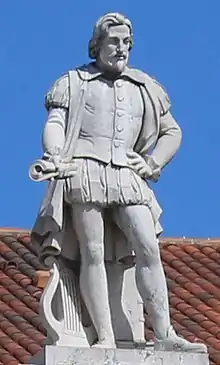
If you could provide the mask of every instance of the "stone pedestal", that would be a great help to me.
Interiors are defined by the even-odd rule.
[[[59,260],[53,271],[41,298],[40,309],[41,317],[48,334],[44,349],[42,352],[32,358],[29,363],[32,365],[145,365],[209,365],[208,356],[204,354],[165,352],[153,351],[152,343],[146,345],[144,334],[143,304],[137,290],[135,283],[135,268],[116,264],[106,264],[112,321],[113,329],[117,346],[117,349],[103,349],[90,347],[97,339],[97,335],[81,298],[79,287],[79,275],[63,261]]]
[[[36,365],[209,365],[208,355],[206,354],[185,353],[152,351],[152,348],[140,349],[106,349],[84,348],[79,348],[58,346],[54,346],[45,346],[44,352],[42,352],[41,357],[36,358],[32,358],[31,364]]]

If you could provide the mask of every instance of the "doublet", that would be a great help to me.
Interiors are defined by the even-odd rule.
[[[117,166],[127,166],[127,159],[126,152],[133,149],[141,128],[144,109],[143,102],[140,90],[137,85],[126,78],[121,78],[115,81],[110,81],[100,77],[88,82],[81,128],[74,153],[74,157],[83,157],[92,158],[105,163],[111,162]]]
[[[139,204],[150,205],[153,199],[151,191],[144,180],[128,167],[128,163],[127,151],[133,151],[135,143],[141,130],[144,108],[141,92],[138,85],[126,77],[123,77],[114,81],[106,79],[100,74],[97,78],[91,79],[88,83],[85,98],[84,109],[82,115],[81,127],[74,151],[73,158],[78,168],[78,174],[66,181],[65,196],[66,201],[71,204],[76,203],[92,203],[103,206]]]

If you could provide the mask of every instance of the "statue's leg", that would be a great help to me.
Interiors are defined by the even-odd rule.
[[[170,326],[170,320],[167,285],[160,255],[159,247],[155,233],[155,229],[151,213],[147,206],[137,206],[124,206],[115,209],[114,214],[115,220],[118,225],[132,244],[136,255],[136,280],[137,286],[145,307],[150,317],[154,331],[156,337],[159,339],[166,338],[168,329]]]
[[[108,295],[107,278],[104,260],[104,233],[103,210],[94,204],[74,204],[72,212],[74,228],[79,241],[81,257],[80,286],[81,293],[98,335],[99,343],[105,347],[115,347],[115,343],[111,320],[111,319]]]
[[[167,286],[164,271],[162,265],[158,243],[156,238],[154,225],[150,210],[147,206],[139,206],[128,206],[120,207],[114,212],[115,220],[132,244],[136,254],[136,283],[146,309],[150,317],[155,336],[155,349],[165,351],[163,350],[207,352],[206,345],[199,343],[192,343],[177,335],[170,323],[170,319]]]

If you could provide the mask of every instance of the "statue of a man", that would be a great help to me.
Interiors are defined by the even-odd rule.
[[[49,257],[61,254],[73,260],[78,260],[80,254],[80,290],[98,336],[98,346],[110,348],[116,347],[111,321],[109,303],[105,261],[124,261],[135,253],[137,286],[147,312],[151,320],[155,336],[155,348],[167,350],[204,351],[205,345],[192,343],[178,337],[171,325],[166,281],[159,250],[158,237],[162,230],[159,221],[161,210],[149,185],[150,180],[157,181],[163,168],[174,156],[181,142],[181,130],[171,115],[169,98],[161,86],[153,79],[141,71],[128,67],[129,54],[133,44],[132,24],[129,19],[119,13],[108,13],[99,19],[95,26],[93,36],[89,43],[89,56],[95,61],[71,71],[58,79],[46,97],[46,107],[48,111],[48,117],[43,134],[44,160],[53,163],[57,174],[56,178],[49,182],[48,191],[44,200],[32,234],[40,245],[40,256],[45,263]],[[65,163],[73,165],[72,171],[64,168]]]

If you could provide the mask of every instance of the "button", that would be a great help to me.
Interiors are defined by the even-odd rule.
[[[120,141],[116,140],[115,142],[114,140],[114,145],[116,148],[120,147]]]
[[[116,86],[118,87],[122,87],[123,84],[121,80],[117,80],[119,81],[116,81]]]
[[[117,111],[117,113],[116,113],[118,117],[122,117],[124,114],[124,112],[122,111]]]
[[[116,127],[118,132],[124,131],[122,130],[125,129],[121,126],[119,125]]]
[[[123,101],[124,99],[124,97],[122,96],[117,96],[117,100],[119,101]]]

